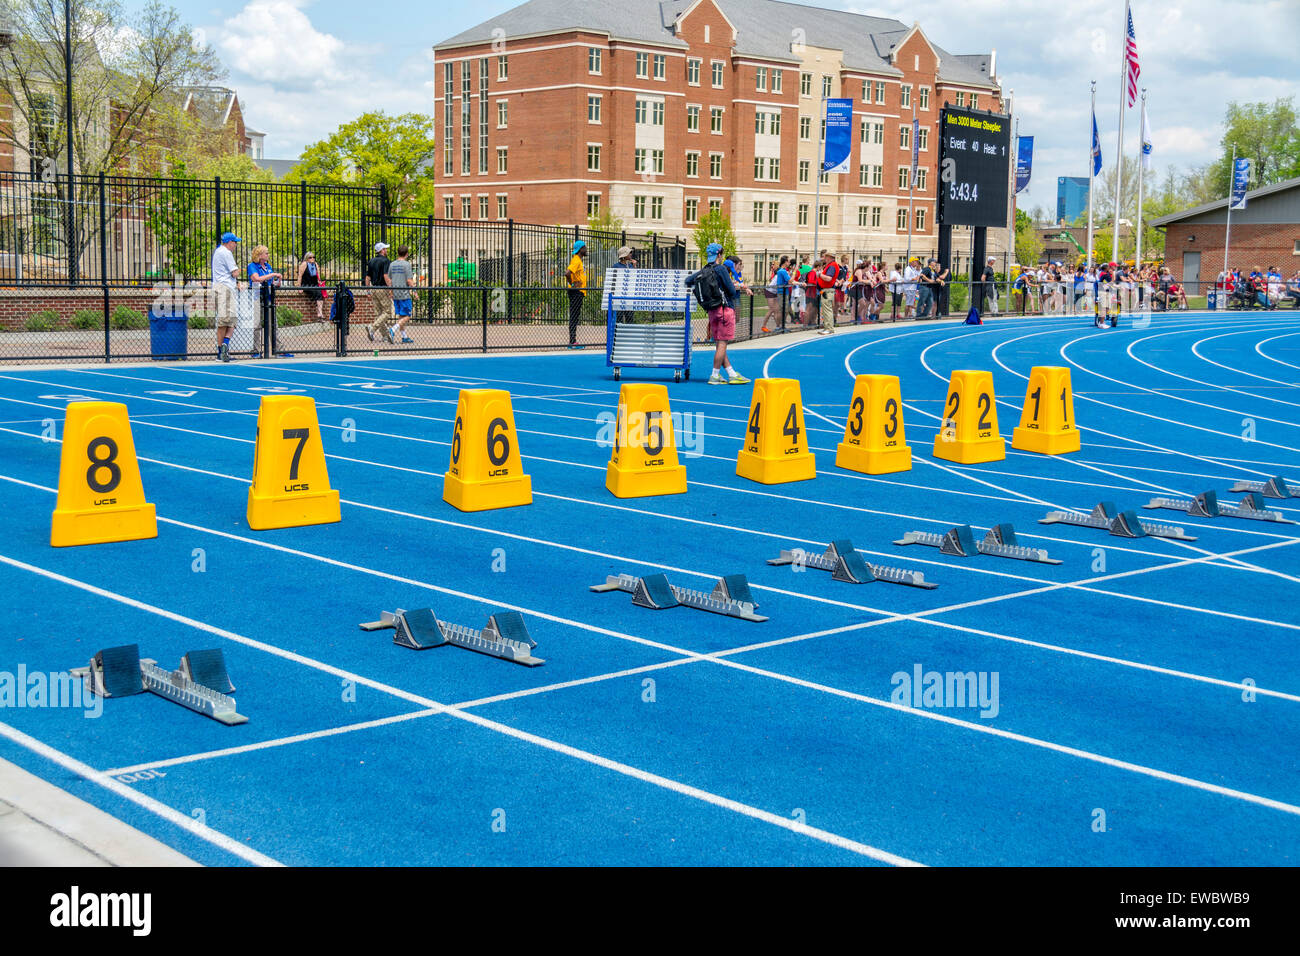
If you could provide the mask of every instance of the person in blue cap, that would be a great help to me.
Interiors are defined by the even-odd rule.
[[[708,310],[709,337],[716,342],[712,373],[709,381],[710,385],[729,384],[747,384],[750,380],[744,377],[731,366],[727,352],[727,344],[735,339],[735,308],[739,294],[726,264],[720,260],[722,249],[720,244],[713,242],[706,246],[706,269],[712,267],[724,298],[723,304]],[[685,281],[688,287],[694,285],[698,273]]]
[[[241,240],[232,232],[224,232],[211,260],[213,302],[218,345],[218,359],[223,362],[229,362],[230,337],[237,322],[235,302],[237,287],[238,268],[234,256],[234,248]]]
[[[577,330],[586,293],[587,277],[584,260],[588,252],[586,243],[582,240],[576,240],[573,245],[571,259],[566,272],[566,278],[568,285],[569,315],[569,349],[581,348],[576,341]]]

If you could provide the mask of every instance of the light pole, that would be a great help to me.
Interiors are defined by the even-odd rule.
[[[73,142],[73,109],[72,90],[73,56],[71,25],[71,0],[64,0],[65,24],[65,93],[64,100],[68,187],[67,185],[68,218],[67,222],[68,264],[68,277],[69,285],[76,284],[76,252],[75,197]]]

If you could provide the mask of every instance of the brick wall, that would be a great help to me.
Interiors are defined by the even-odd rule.
[[[1215,281],[1223,268],[1225,231],[1224,224],[1199,223],[1195,224],[1172,224],[1167,228],[1165,249],[1167,264],[1175,275],[1187,282],[1199,277],[1204,289]],[[1249,271],[1258,267],[1264,270],[1276,267],[1287,277],[1300,267],[1300,255],[1294,254],[1295,243],[1300,240],[1300,224],[1277,224],[1239,225],[1234,223],[1231,228],[1229,255],[1229,266]],[[1182,276],[1183,252],[1201,252],[1200,277]]]

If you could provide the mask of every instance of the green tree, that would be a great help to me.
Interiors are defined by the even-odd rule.
[[[1227,197],[1231,183],[1231,164],[1234,147],[1238,158],[1251,159],[1252,186],[1258,187],[1267,185],[1300,175],[1300,130],[1292,97],[1280,97],[1272,103],[1229,103],[1225,114],[1221,156],[1201,172],[1203,190],[1215,192],[1206,202]]]
[[[436,156],[435,121],[431,116],[414,113],[391,116],[379,111],[365,113],[340,127],[328,137],[306,148],[299,163],[289,174],[288,181],[303,181],[309,184],[346,184],[387,187],[389,213],[402,216],[426,216],[436,214],[432,168]]]
[[[213,246],[213,238],[204,227],[200,209],[203,194],[195,180],[186,178],[187,171],[183,162],[177,164],[173,171],[175,178],[164,180],[161,188],[149,196],[146,215],[150,230],[164,248],[168,264],[172,273],[188,279],[202,275]]]
[[[587,229],[592,232],[611,233],[622,233],[625,228],[625,222],[614,214],[607,208],[594,215],[588,217],[586,224]]]
[[[278,180],[271,170],[259,167],[247,154],[223,154],[225,155],[199,157],[184,164],[199,179],[220,179],[233,182],[255,182],[272,183]]]
[[[1021,209],[1017,209],[1015,215],[1015,256],[1018,263],[1029,266],[1036,266],[1041,256],[1043,246],[1033,216]]]
[[[719,208],[708,212],[701,216],[692,236],[700,256],[701,264],[706,261],[706,250],[709,243],[716,242],[722,246],[724,255],[737,252],[737,241],[728,217]]]

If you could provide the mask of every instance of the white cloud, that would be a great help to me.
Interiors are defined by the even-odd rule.
[[[232,69],[276,86],[297,89],[326,87],[345,79],[349,71],[342,65],[344,42],[332,35],[316,29],[302,6],[302,0],[252,0],[236,15],[225,22],[218,44],[219,50]]]

